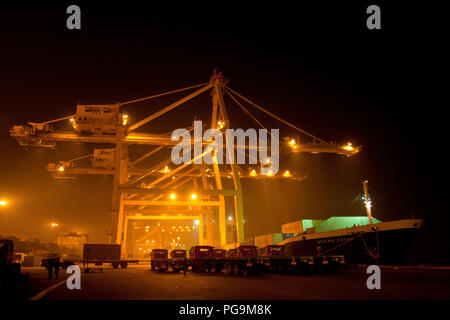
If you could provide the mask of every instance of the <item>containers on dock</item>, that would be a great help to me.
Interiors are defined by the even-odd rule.
[[[297,233],[270,233],[272,234],[268,234],[254,237],[254,245],[260,248],[263,247],[270,245],[275,245],[288,238],[297,235]]]

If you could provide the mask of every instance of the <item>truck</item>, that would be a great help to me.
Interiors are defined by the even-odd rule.
[[[313,272],[324,271],[322,272],[336,271],[345,264],[345,259],[343,255],[324,255],[308,256],[304,255],[300,256],[292,256],[287,254],[285,245],[269,245],[262,248],[258,248],[258,256],[263,260],[264,266],[264,270],[270,272],[280,272],[285,273],[290,271],[303,273],[308,272]]]
[[[213,263],[214,271],[217,273],[221,272],[225,267],[226,263],[225,262],[227,255],[227,250],[223,249],[219,249],[213,248]]]
[[[152,249],[150,253],[150,264],[151,270],[166,271],[169,267],[168,250],[164,249]]]
[[[285,255],[285,246],[281,245],[269,245],[262,248],[257,249],[258,256],[262,259],[265,271],[274,272],[281,272],[286,273],[292,266],[296,267],[296,261]]]
[[[168,262],[168,266],[172,269],[173,272],[178,272],[187,268],[187,261],[186,257],[187,253],[186,250],[180,249],[175,249],[170,251]]]
[[[263,270],[263,260],[257,256],[257,247],[252,245],[241,245],[237,247],[228,251],[228,258],[226,261],[226,267],[229,273],[234,274],[241,275],[246,274],[248,275],[261,274]]]
[[[85,273],[90,271],[89,264],[93,264],[97,266],[101,266],[106,263],[109,263],[116,270],[119,266],[124,269],[128,266],[129,263],[139,263],[139,260],[131,260],[121,259],[121,244],[84,244],[83,249],[83,259],[75,262],[80,262],[83,264],[83,268],[85,268]]]
[[[14,253],[14,244],[12,240],[6,239],[0,239],[0,288],[2,289],[7,287],[12,284],[28,284],[28,274],[21,274],[21,266],[20,261]]]
[[[208,246],[202,245],[204,246],[195,246],[191,247],[189,252],[192,269],[193,272],[200,272],[211,271],[214,267],[213,248],[212,246]]]

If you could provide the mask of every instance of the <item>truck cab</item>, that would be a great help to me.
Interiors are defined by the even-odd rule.
[[[183,259],[183,261],[186,257],[186,253],[187,254],[186,250],[179,249],[175,249],[170,251],[170,258],[173,259]]]
[[[211,246],[195,246],[190,248],[190,258],[193,259],[211,258],[213,255],[213,247]]]
[[[224,249],[218,249],[214,248],[213,251],[213,257],[216,258],[225,258],[227,254],[227,251]]]
[[[0,239],[0,266],[1,274],[4,275],[11,273],[20,274],[21,270],[21,266],[20,262],[14,254],[14,244],[12,240],[4,239]]]
[[[229,250],[229,256],[232,257],[249,258],[253,258],[257,256],[256,246],[248,245],[244,245],[233,249]]]
[[[151,270],[156,270],[163,271],[168,269],[168,250],[164,249],[152,249],[150,255],[150,262]]]
[[[178,272],[183,269],[187,268],[187,264],[186,257],[187,253],[186,250],[180,249],[173,249],[175,250],[171,250],[169,255],[170,257],[168,260],[169,267],[171,268],[173,272]]]
[[[213,268],[213,246],[195,246],[190,248],[190,258],[193,272],[211,271]]]

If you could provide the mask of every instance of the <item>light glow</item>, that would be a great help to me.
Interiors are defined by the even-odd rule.
[[[164,166],[166,167],[162,170],[162,173],[166,174],[170,172],[170,168],[169,170],[168,166]]]
[[[348,144],[344,146],[343,149],[350,151],[353,151],[354,149],[354,147],[353,147],[351,142],[348,142],[350,143],[346,143]]]

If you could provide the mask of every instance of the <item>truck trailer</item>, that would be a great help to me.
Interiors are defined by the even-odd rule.
[[[129,263],[139,263],[139,260],[133,260],[121,259],[121,244],[84,244],[83,249],[83,259],[79,261],[83,264],[86,272],[90,271],[89,264],[93,264],[96,266],[101,266],[104,264],[110,264],[116,270],[119,266],[122,268],[126,268]]]

